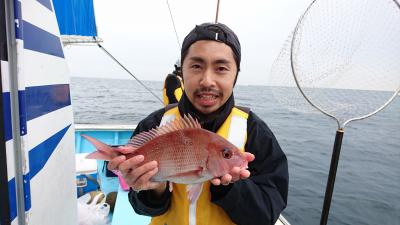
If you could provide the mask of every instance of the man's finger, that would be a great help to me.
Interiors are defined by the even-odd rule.
[[[210,181],[213,185],[217,186],[221,184],[221,180],[219,178],[215,178]]]
[[[233,177],[229,174],[225,174],[221,179],[221,184],[223,185],[227,185],[231,182],[232,178]]]
[[[142,155],[137,155],[127,160],[119,165],[119,170],[124,173],[127,173],[131,171],[132,170],[136,169],[137,166],[144,160],[144,156]]]
[[[240,179],[248,179],[246,178],[250,177],[250,172],[247,170],[244,170],[240,171]]]
[[[244,153],[247,161],[250,162],[254,160],[255,158],[255,157],[252,153],[246,152]]]
[[[135,185],[138,185],[142,187],[146,190],[150,189],[151,188],[149,183],[151,178],[152,177],[158,172],[158,168],[157,167],[153,169],[149,171],[148,171],[142,175],[136,180]]]
[[[130,174],[137,179],[150,171],[151,171],[158,167],[158,163],[156,161],[152,161],[140,166],[133,170]]]
[[[230,174],[232,178],[232,181],[230,182],[235,181],[236,181],[240,179],[240,177],[241,169],[238,167],[233,167]]]
[[[109,162],[107,168],[110,170],[118,170],[119,165],[126,160],[126,157],[123,155],[119,156],[118,156],[114,158],[110,161]]]

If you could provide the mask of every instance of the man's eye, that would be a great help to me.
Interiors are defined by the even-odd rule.
[[[194,64],[190,66],[192,67],[190,68],[197,69],[201,68],[201,66],[197,64]]]
[[[229,70],[225,67],[218,67],[217,70],[219,72],[224,72]]]

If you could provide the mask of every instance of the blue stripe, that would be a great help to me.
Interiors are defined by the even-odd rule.
[[[20,130],[20,136],[24,136],[27,132],[26,108],[25,91],[18,91],[19,112]]]
[[[9,197],[10,215],[10,220],[12,221],[16,218],[17,214],[17,209],[16,196],[15,179],[14,177],[13,179],[8,182]]]
[[[12,129],[12,122],[10,93],[9,92],[5,92],[4,94],[3,92],[3,110],[4,124],[5,140],[8,141],[12,139],[13,138]],[[25,108],[25,91],[20,91],[18,92],[19,98],[19,109],[20,119],[19,117],[20,123],[20,135],[23,136],[27,133],[26,115]]]
[[[16,191],[15,178],[14,178],[8,182],[9,198],[10,216],[10,220],[12,221],[16,218],[17,214],[17,208]],[[24,180],[24,185],[25,203],[24,201],[25,207],[25,211],[29,211],[31,207],[31,198],[30,189],[29,174],[23,176]]]
[[[31,179],[43,168],[59,143],[71,125],[69,125],[63,129],[52,136],[37,146],[32,149],[29,153],[29,162]]]
[[[15,28],[16,38],[22,40],[23,34],[23,23],[21,9],[21,2],[17,0],[15,0],[14,3],[14,12],[15,24]]]
[[[69,88],[69,84],[60,84],[56,85],[49,85],[43,86],[29,87],[24,91],[18,91],[19,99],[20,127],[20,136],[26,135],[27,131],[27,121],[31,120],[51,112],[67,106],[71,105],[70,95]],[[5,139],[8,141],[12,139],[12,122],[10,96],[10,92],[4,92],[3,95],[3,110]]]
[[[38,2],[47,8],[51,11],[52,11],[52,8],[50,0],[37,0]]]
[[[24,185],[23,183],[24,191],[24,199],[25,211],[29,211],[31,208],[31,198],[30,181],[30,173],[29,173],[23,176]]]
[[[60,38],[34,25],[24,20],[23,23],[23,32],[24,48],[27,49],[59,57],[64,58],[63,50],[61,45]]]
[[[7,141],[12,139],[12,128],[11,113],[10,94],[9,92],[5,92],[4,94],[3,92],[3,110],[4,116],[3,114],[4,122],[4,126],[5,140]]]
[[[39,86],[31,87],[26,87],[26,103],[27,121],[31,120],[38,117],[67,106],[71,105],[70,93],[69,88],[69,84],[60,84],[56,85]]]

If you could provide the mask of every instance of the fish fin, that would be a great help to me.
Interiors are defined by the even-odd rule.
[[[201,126],[199,122],[198,123],[197,119],[193,118],[189,113],[188,116],[184,116],[184,121],[186,117],[186,121],[191,122],[189,123],[193,126],[190,128],[201,128]]]
[[[161,127],[157,128],[157,134],[160,135],[161,135],[175,131],[192,128],[201,128],[201,127],[200,123],[189,114],[188,115],[184,115],[184,117],[182,118],[178,118],[168,123]]]
[[[193,128],[201,128],[201,127],[200,123],[189,114],[188,116],[185,115],[182,119],[178,118],[171,122],[169,122],[163,126],[152,129],[150,131],[146,132],[142,132],[136,135],[131,139],[127,145],[128,146],[137,149],[144,145],[144,144],[157,137],[168,133],[184,129]]]
[[[157,128],[155,129],[151,129],[150,131],[146,132],[142,132],[136,135],[131,139],[127,145],[128,146],[132,148],[137,149],[144,145],[144,144],[158,136],[157,132]]]
[[[192,203],[196,201],[199,197],[202,190],[202,183],[198,183],[200,184],[187,185],[187,196],[190,203]]]
[[[84,158],[91,159],[95,159],[108,161],[112,159],[113,158],[109,155],[99,151],[95,151],[95,152],[90,153]]]
[[[97,151],[92,153],[85,157],[87,158],[96,159],[100,159],[109,160],[116,156],[115,148],[112,147],[96,139],[86,135],[82,134],[80,135],[85,138],[88,141],[95,147]],[[100,158],[95,158],[98,157]]]

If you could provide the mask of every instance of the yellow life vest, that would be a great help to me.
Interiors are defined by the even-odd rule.
[[[176,88],[174,91],[174,95],[177,100],[178,101],[179,101],[183,94],[184,86],[183,87],[183,82],[181,78],[182,77],[176,76],[179,79],[180,83],[180,87]],[[163,97],[163,101],[165,106],[166,106],[171,103],[167,95],[167,89],[165,81],[164,80]]]
[[[150,224],[153,225],[204,225],[225,225],[234,224],[222,208],[211,202],[211,194],[209,190],[211,183],[208,181],[203,183],[201,193],[198,198],[192,203],[189,202],[187,198],[187,185],[181,184],[173,184],[173,189],[171,203],[170,207],[167,212],[159,216],[153,217]],[[247,138],[247,125],[248,113],[245,112],[238,108],[234,107],[230,114],[217,132],[221,136],[228,140],[243,151]],[[176,118],[181,117],[177,106],[176,106],[166,111],[161,121],[160,126]]]

